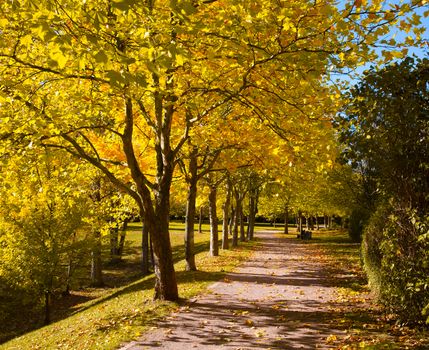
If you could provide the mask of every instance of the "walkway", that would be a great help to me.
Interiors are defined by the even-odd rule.
[[[212,285],[207,293],[193,300],[190,306],[181,308],[180,312],[173,314],[141,339],[125,345],[121,350],[159,349],[174,350],[205,349],[232,349],[236,350],[265,349],[330,349],[329,338],[335,338],[335,332],[329,324],[335,304],[335,288],[324,274],[323,266],[313,258],[314,251],[311,246],[295,239],[285,239],[277,237],[278,233],[266,231],[257,233],[263,244],[262,248],[255,253],[252,258],[233,273],[228,274],[225,279]]]

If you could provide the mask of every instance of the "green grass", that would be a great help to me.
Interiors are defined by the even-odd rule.
[[[98,297],[92,300],[74,307],[75,312],[68,317],[14,339],[0,346],[1,350],[22,349],[115,349],[123,342],[131,340],[138,337],[152,326],[155,321],[178,308],[179,304],[170,302],[152,301],[153,294],[154,276],[150,275],[116,288],[100,289],[94,292]],[[231,271],[241,262],[249,257],[257,243],[253,242],[241,243],[238,249],[221,251],[219,257],[210,257],[207,252],[209,242],[208,225],[203,226],[203,233],[195,233],[195,241],[197,252],[196,261],[199,271],[191,272],[185,272],[185,263],[183,259],[183,224],[172,223],[171,238],[176,262],[175,266],[181,299],[188,299],[205,290],[209,284],[220,279],[227,272]],[[127,233],[127,243],[125,251],[124,265],[138,264],[140,239],[139,225],[133,223]],[[106,268],[105,274],[121,273],[117,268]]]

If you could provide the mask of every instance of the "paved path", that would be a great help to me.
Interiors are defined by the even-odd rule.
[[[212,285],[207,293],[196,298],[189,307],[183,307],[179,312],[172,315],[159,324],[157,328],[146,334],[139,340],[126,345],[120,350],[161,349],[181,350],[198,349],[329,349],[327,338],[338,333],[329,327],[330,311],[335,305],[334,289],[324,274],[323,266],[314,258],[314,251],[311,246],[295,239],[279,239],[274,232],[265,231],[257,233],[263,243],[262,248],[255,253],[252,258],[234,272],[228,274],[225,279]]]

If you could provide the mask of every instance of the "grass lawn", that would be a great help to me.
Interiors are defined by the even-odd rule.
[[[0,349],[101,349],[105,350],[117,348],[122,342],[131,340],[139,336],[153,325],[153,322],[178,308],[179,303],[152,301],[153,294],[154,276],[139,277],[139,266],[141,235],[139,224],[131,224],[127,232],[126,245],[124,252],[124,261],[116,266],[105,266],[104,273],[108,288],[87,288],[73,292],[71,298],[85,300],[84,302],[71,305],[54,323],[25,334],[6,343],[0,345]],[[185,300],[203,291],[209,284],[222,278],[225,273],[231,271],[241,262],[247,259],[252,253],[252,248],[256,246],[256,242],[241,243],[237,249],[224,251],[220,249],[220,256],[211,258],[208,254],[209,242],[209,232],[208,225],[204,225],[202,233],[195,232],[196,261],[199,271],[191,272],[185,272],[183,236],[184,232],[184,224],[172,222],[171,227],[171,237],[180,296]]]

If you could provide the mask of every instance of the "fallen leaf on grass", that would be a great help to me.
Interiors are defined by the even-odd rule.
[[[335,342],[336,340],[337,342],[337,336],[335,335],[330,335],[326,338],[325,342],[328,344],[331,344]]]

